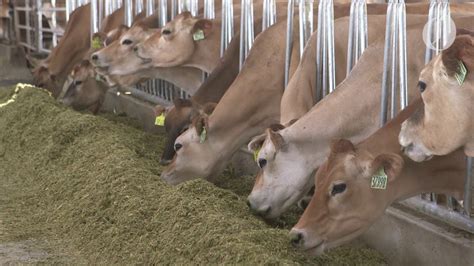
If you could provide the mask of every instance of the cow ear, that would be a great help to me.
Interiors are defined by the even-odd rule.
[[[190,107],[192,106],[192,102],[190,100],[186,99],[179,98],[175,98],[173,101],[174,104],[176,109],[178,110],[185,107]]]
[[[198,19],[195,23],[192,32],[194,39],[194,40],[198,41],[198,40],[207,38],[211,33],[213,28],[213,23],[211,20],[205,19]],[[200,35],[201,31],[203,35],[202,36]]]
[[[213,112],[217,104],[218,103],[209,102],[205,104],[200,110],[201,113],[209,115]]]
[[[468,75],[474,71],[474,37],[469,35],[459,35],[456,39],[452,45],[447,49],[442,52],[442,62],[447,72],[448,76],[453,77],[458,73],[462,72],[464,70],[461,68],[465,67]]]
[[[193,125],[199,137],[200,136],[202,135],[204,130],[207,132],[209,128],[208,125],[208,116],[206,115],[200,115],[196,117],[195,117],[193,121]]]
[[[355,147],[353,144],[353,143],[346,139],[337,139],[332,141],[330,146],[331,154],[335,154],[353,152],[355,151]]]
[[[274,131],[270,128],[269,127],[266,131],[266,133],[269,138],[272,142],[275,147],[275,149],[276,151],[281,150],[286,150],[287,146],[285,141],[280,133]]]
[[[396,179],[401,172],[403,168],[404,164],[404,160],[403,159],[400,155],[393,153],[390,153],[386,154],[381,154],[376,157],[372,162],[370,169],[371,169],[372,175],[376,174],[382,167],[388,177],[388,181],[390,182]]]
[[[248,146],[248,150],[252,152],[256,152],[258,150],[262,147],[264,142],[267,135],[264,133],[265,134],[261,134],[254,137],[252,139],[249,143]]]

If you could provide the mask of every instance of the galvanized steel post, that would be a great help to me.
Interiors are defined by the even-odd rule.
[[[135,15],[141,13],[143,10],[143,0],[135,0],[135,4],[134,13]]]
[[[93,37],[94,33],[98,32],[99,28],[98,13],[98,1],[101,1],[99,0],[91,0],[91,6],[90,10],[91,14],[90,15],[91,19],[90,20],[90,34],[91,46],[92,48]]]
[[[313,32],[313,0],[299,0],[299,26],[300,48],[300,58],[302,57],[305,46],[310,37]]]
[[[233,9],[233,1],[231,0],[223,0],[222,4],[222,8],[221,31],[221,36],[220,55],[223,56],[225,51],[227,48],[234,34]]]
[[[285,87],[285,89],[289,82],[289,70],[291,62],[291,54],[293,47],[293,30],[294,8],[294,0],[289,0],[288,2],[287,15],[287,25],[286,38],[285,59],[285,78],[284,76]]]
[[[37,52],[41,52],[43,49],[43,41],[42,14],[42,0],[36,0],[36,10],[37,14],[36,19],[36,25],[37,29],[36,32]],[[27,25],[30,25],[30,22],[29,17],[26,17],[26,21]],[[27,40],[28,39],[30,35],[28,32],[27,36]],[[28,40],[28,43],[30,43],[30,40]]]
[[[159,5],[159,24],[160,28],[164,26],[168,21],[167,10],[167,0],[160,0]]]
[[[335,65],[334,42],[334,14],[333,0],[321,0],[318,7],[318,29],[317,34],[316,57],[316,67],[317,71],[315,100],[317,101],[335,89]]]
[[[240,41],[239,64],[239,69],[241,69],[250,50],[254,40],[254,36],[253,5],[253,0],[242,0],[241,5],[241,11],[240,34]]]
[[[350,72],[366,48],[367,48],[368,42],[367,11],[366,2],[365,0],[352,0],[350,9],[348,46],[347,61],[346,76],[350,75]]]
[[[391,107],[390,118],[395,116],[397,109],[397,96],[396,91],[398,86],[399,89],[400,109],[405,108],[408,103],[407,84],[407,71],[406,32],[406,13],[404,0],[390,0],[387,11],[385,40],[384,53],[384,59],[382,83],[381,104],[381,109],[380,122],[382,127],[385,124],[388,118],[388,99],[389,91],[390,89]]]
[[[215,5],[214,0],[204,0],[204,18],[209,19],[215,19]]]
[[[262,25],[262,31],[263,31],[272,25],[276,23],[277,14],[276,11],[276,5],[275,0],[264,0],[263,5]]]
[[[133,18],[132,5],[132,0],[125,0],[123,1],[124,13],[124,24],[129,27],[132,25]]]
[[[153,0],[146,0],[146,16],[150,16],[154,13],[155,9],[155,1]]]

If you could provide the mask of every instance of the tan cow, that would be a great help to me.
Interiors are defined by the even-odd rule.
[[[352,141],[361,141],[377,129],[380,106],[380,93],[382,73],[384,39],[382,34],[380,39],[368,47],[351,73],[336,89],[296,122],[290,126],[277,132],[269,130],[265,136],[258,136],[249,143],[249,148],[254,151],[260,149],[257,159],[261,169],[257,175],[255,185],[248,199],[252,209],[266,217],[271,218],[277,217],[304,196],[310,189],[312,185],[311,176],[327,156],[330,140],[334,138],[348,138]],[[407,32],[408,50],[408,84],[416,83],[416,75],[424,65],[423,61],[425,46],[422,40],[422,28],[427,17],[409,15],[407,19],[407,25],[418,25]],[[411,89],[408,94],[410,99],[418,95],[418,91]]]
[[[474,31],[469,34],[458,35],[452,46],[433,59],[423,70],[420,75],[418,85],[423,99],[424,105],[402,125],[402,129],[399,136],[399,142],[404,148],[405,153],[412,159],[418,162],[426,160],[435,155],[445,155],[463,146],[466,156],[474,156],[474,38]]]
[[[176,139],[175,144],[176,156],[168,167],[163,171],[162,176],[167,182],[175,184],[198,177],[210,179],[221,171],[227,165],[229,160],[236,151],[249,141],[251,137],[262,132],[265,128],[278,121],[279,117],[279,105],[283,91],[285,42],[285,34],[280,34],[286,31],[286,21],[282,21],[260,34],[256,39],[246,63],[234,82],[218,104],[211,115],[198,117],[190,128]],[[290,73],[294,73],[294,68],[298,63],[298,44],[296,40],[293,46],[292,67]],[[335,6],[335,17],[347,15],[349,10],[347,6]]]
[[[291,242],[297,248],[303,250],[312,255],[321,255],[325,250],[339,246],[357,237],[367,230],[384,212],[387,207],[394,202],[427,192],[433,192],[451,195],[458,195],[463,192],[466,170],[464,156],[460,151],[422,163],[415,163],[403,155],[397,140],[397,136],[402,122],[422,104],[419,99],[403,111],[394,119],[359,145],[355,146],[349,141],[341,140],[333,142],[329,157],[326,162],[322,164],[315,176],[315,193],[304,213],[290,233]]]

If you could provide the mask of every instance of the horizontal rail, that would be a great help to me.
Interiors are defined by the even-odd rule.
[[[415,197],[400,202],[404,205],[418,211],[426,214],[432,217],[445,222],[455,227],[469,232],[474,234],[474,221],[468,217],[459,213],[459,212],[442,207],[438,204]]]

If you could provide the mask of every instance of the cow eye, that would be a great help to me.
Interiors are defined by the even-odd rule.
[[[171,34],[171,31],[167,29],[164,29],[162,32],[163,35],[167,35]]]
[[[418,84],[419,89],[422,94],[425,90],[426,88],[426,83],[425,83],[421,81],[419,81]]]
[[[133,41],[129,39],[126,39],[122,41],[122,45],[130,45],[134,42]]]
[[[82,81],[78,80],[76,80],[75,82],[74,80],[74,85],[77,86],[82,84]]]
[[[331,194],[332,196],[336,196],[334,195],[344,192],[346,189],[346,184],[342,183],[338,184],[335,184],[332,189]]]

